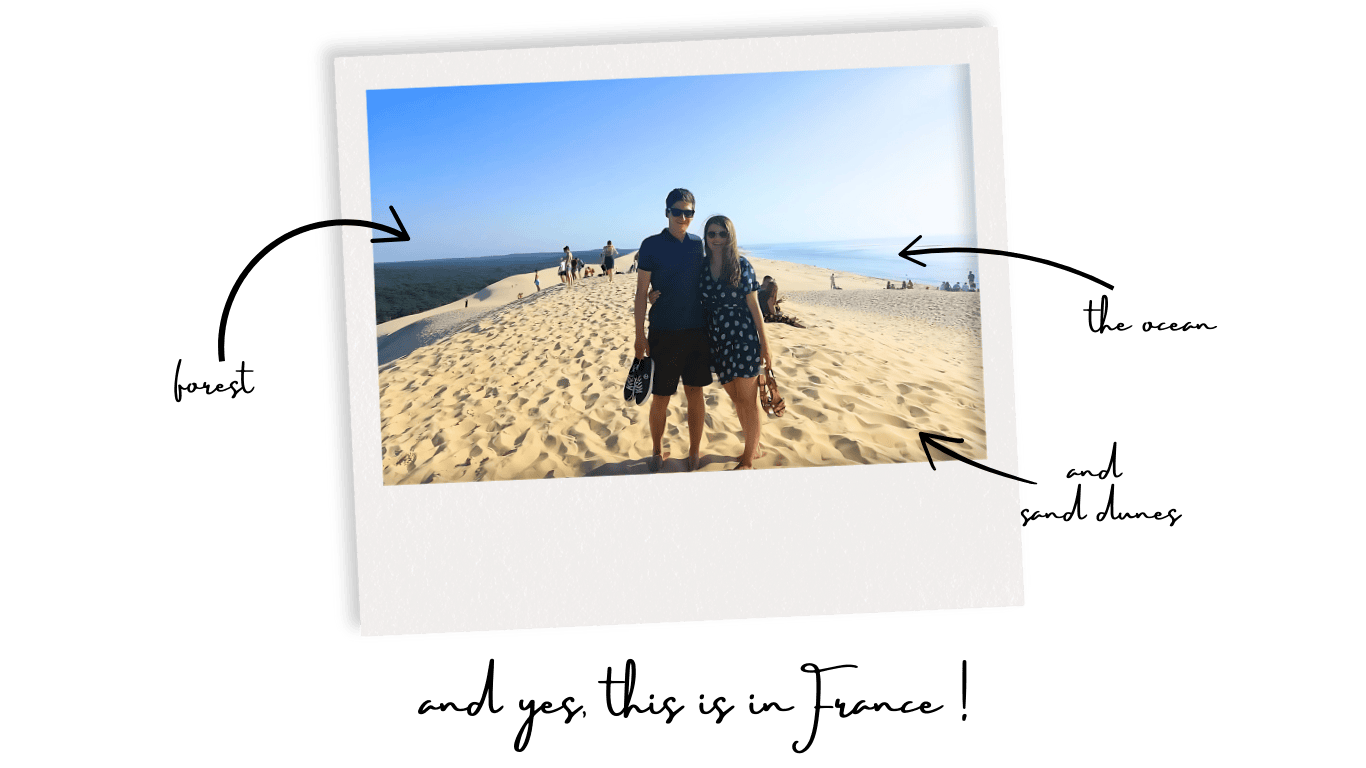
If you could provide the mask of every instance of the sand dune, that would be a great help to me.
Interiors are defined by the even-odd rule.
[[[543,272],[541,293],[528,293],[530,276],[516,276],[489,287],[485,299],[389,322],[379,328],[381,422],[385,484],[646,473],[651,445],[647,405],[625,404],[621,391],[632,356],[634,275],[586,279],[573,289],[550,283]],[[829,290],[829,270],[753,258],[757,273],[774,275],[788,298],[784,306],[809,326],[805,330],[781,324],[767,324],[777,378],[789,407],[784,417],[763,417],[765,455],[755,467],[815,466],[924,461],[917,433],[924,429],[965,439],[960,451],[973,458],[986,458],[978,294],[884,289],[884,280],[837,273],[838,291]],[[715,385],[706,389],[707,413],[702,472],[733,467],[743,445],[737,417],[726,393]],[[682,471],[688,445],[682,395],[673,398],[665,446],[674,454],[662,471]]]
[[[460,297],[448,304],[425,312],[394,319],[377,326],[378,348],[378,361],[381,365],[403,357],[419,348],[439,341],[461,331],[467,322],[491,310],[517,301],[519,293],[526,298],[537,292],[535,281],[537,273],[526,273],[505,278],[472,294]],[[560,285],[556,270],[552,268],[538,272],[542,291]],[[617,259],[619,264],[628,265],[633,261],[637,252],[633,251]],[[615,275],[614,280],[628,279],[634,284],[634,275],[624,277]]]

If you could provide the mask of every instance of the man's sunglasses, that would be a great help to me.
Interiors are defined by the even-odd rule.
[[[710,239],[719,239],[724,241],[729,239],[729,232],[724,230],[714,232],[707,232],[706,237]]]
[[[694,217],[696,211],[676,208],[675,207],[671,207],[666,210],[670,216],[690,219]]]

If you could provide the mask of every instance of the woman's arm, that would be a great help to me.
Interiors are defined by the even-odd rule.
[[[636,359],[640,359],[649,355],[648,339],[646,332],[646,320],[647,298],[649,291],[651,273],[642,269],[638,271],[637,286],[633,309],[635,332],[634,351]]]
[[[746,295],[746,302],[758,333],[760,344],[760,363],[765,368],[772,368],[772,360],[766,335],[765,325],[757,297],[757,292],[751,292]]]

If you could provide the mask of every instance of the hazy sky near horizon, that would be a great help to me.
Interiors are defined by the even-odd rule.
[[[974,230],[970,106],[967,65],[937,66],[380,90],[367,92],[373,221],[389,223],[394,205],[413,239],[407,243],[375,244],[376,262],[553,251],[599,249],[610,239],[624,254],[666,226],[664,198],[671,189],[684,186],[696,195],[699,217],[690,230],[700,233],[706,216],[722,212],[733,220],[742,244],[973,234]]]

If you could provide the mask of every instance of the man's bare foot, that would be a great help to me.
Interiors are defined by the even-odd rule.
[[[733,468],[732,467],[732,471],[739,470],[750,470],[754,469],[753,464],[740,464]]]
[[[650,457],[647,464],[650,472],[655,473],[659,471],[662,467],[664,460],[670,456],[669,452],[666,451],[659,454],[655,454]]]

